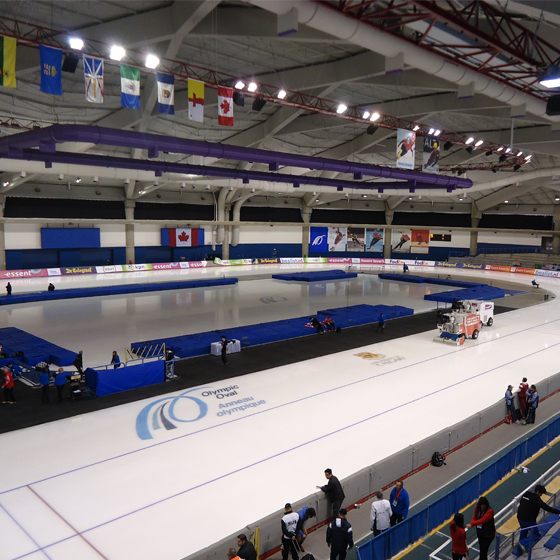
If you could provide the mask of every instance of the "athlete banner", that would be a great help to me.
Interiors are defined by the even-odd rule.
[[[415,147],[416,133],[405,129],[397,129],[397,141],[396,162],[396,166],[400,168],[410,169],[414,169],[415,155]]]

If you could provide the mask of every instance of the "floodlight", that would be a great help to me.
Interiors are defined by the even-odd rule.
[[[555,88],[560,87],[560,68],[555,65],[550,65],[541,76],[539,80],[540,85],[549,88]]]
[[[126,52],[124,48],[119,46],[112,46],[110,52],[110,57],[112,60],[119,61],[126,55]]]
[[[432,135],[435,131],[435,129],[434,128],[430,128],[428,134],[428,135]]]
[[[441,130],[437,129],[436,129],[434,133],[434,137],[435,135],[436,137],[440,135],[441,134]]]
[[[474,140],[474,138],[473,137],[469,137],[466,141],[465,143],[468,145],[469,144],[473,142]]]
[[[345,104],[341,103],[342,104],[339,104],[336,110],[337,114],[343,114],[348,108]]]
[[[247,88],[249,92],[254,92],[256,91],[258,86],[257,85],[255,82],[251,82]]]
[[[420,126],[419,125],[415,125],[413,128],[414,133],[415,132],[419,130],[420,128]]]
[[[481,146],[484,142],[483,140],[480,140],[476,142],[475,145],[477,147]]]
[[[364,119],[368,119],[370,117],[370,113],[369,111],[365,111],[363,114],[362,118]]]
[[[154,69],[159,65],[160,61],[160,59],[156,56],[152,54],[148,54],[146,58],[145,66],[150,69]]]
[[[280,90],[277,95],[277,96],[279,99],[283,99],[285,98],[287,94],[285,90]]]
[[[75,50],[82,50],[84,46],[84,42],[82,39],[73,37],[69,39],[69,43],[70,47],[71,48]]]
[[[240,90],[244,89],[245,85],[246,84],[242,81],[240,80],[235,84],[234,88]]]
[[[379,119],[380,118],[380,114],[376,112],[372,113],[369,120],[371,121],[369,122],[373,122]]]

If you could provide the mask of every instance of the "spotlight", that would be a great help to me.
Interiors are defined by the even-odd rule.
[[[256,192],[256,189],[255,188],[251,188],[251,191],[249,192],[254,193]]]
[[[255,82],[251,82],[247,88],[249,92],[254,92],[256,91],[258,86],[257,85]]]
[[[523,153],[523,151],[518,151],[517,155],[516,153],[517,157],[518,157],[522,155]]]
[[[186,183],[185,182],[181,182],[180,184],[180,188],[184,189],[186,187]]]
[[[372,135],[377,131],[379,127],[374,125],[369,125],[366,131],[366,132],[368,135]]]
[[[505,154],[508,154],[512,152],[512,148],[510,147],[509,147],[505,150]]]
[[[428,135],[432,135],[435,131],[435,129],[434,128],[430,128],[428,134]]]
[[[260,97],[256,97],[258,98],[255,98],[252,104],[252,110],[258,112],[266,105],[266,100]]]
[[[78,184],[81,183],[82,180],[79,176],[76,180],[77,185]]]
[[[499,162],[502,163],[506,161],[507,160],[507,156],[506,154],[502,154],[499,158]]]
[[[469,137],[466,141],[465,144],[467,144],[467,145],[473,142],[474,140],[474,138],[473,137]]]
[[[130,179],[126,178],[124,181],[125,186],[126,185],[129,185],[130,183]]]
[[[341,103],[342,104],[339,104],[336,110],[336,113],[339,114],[343,114],[348,108],[345,104]]]
[[[92,180],[94,184],[95,183],[98,183],[99,181],[99,180],[98,176],[94,176]]]
[[[367,194],[363,194],[362,196],[363,198],[367,198],[368,195]]]
[[[560,197],[556,197],[555,200],[556,202],[560,201]]]
[[[436,137],[440,135],[441,134],[441,130],[437,129],[436,129],[434,133],[434,137],[435,135]]]
[[[498,147],[496,151],[499,152],[503,151],[504,147],[503,146],[499,146],[501,147]]]
[[[287,94],[285,90],[284,91],[283,89],[278,92],[277,96],[279,99],[283,99],[285,98]]]
[[[504,203],[507,204],[509,203],[509,200],[504,200]]]
[[[117,46],[112,46],[110,52],[110,57],[112,60],[119,61],[126,55],[125,49],[123,47]]]
[[[413,128],[413,131],[416,132],[420,129],[420,126],[419,125],[415,125]]]
[[[527,155],[524,159],[526,160],[530,160],[532,157],[532,155],[531,154]]]
[[[483,140],[480,140],[476,142],[475,145],[477,147],[481,146],[484,142]]]
[[[245,85],[244,81],[238,80],[234,87],[236,88],[234,89],[240,90],[244,89]]]
[[[450,150],[453,145],[454,144],[450,141],[445,142],[445,143],[443,147],[445,151],[446,151]]]
[[[513,167],[513,171],[518,171],[521,167],[521,165],[516,165]]]
[[[152,54],[148,54],[146,58],[145,66],[150,69],[154,69],[159,65],[160,61],[160,59],[156,56]]]
[[[243,94],[239,91],[234,91],[233,94],[233,100],[234,104],[239,106],[242,107],[244,106],[244,98]]]
[[[545,87],[550,88],[555,88],[560,86],[560,68],[555,65],[549,65],[539,80],[539,83]]]
[[[25,171],[21,171],[20,174],[20,178],[25,178],[27,176]]]
[[[368,119],[370,117],[370,113],[369,111],[365,111],[362,116],[363,119]]]
[[[64,180],[64,174],[59,174],[58,176],[58,180],[60,181]]]
[[[84,46],[84,43],[82,39],[73,37],[69,39],[69,43],[70,47],[71,48],[75,50],[82,50]]]
[[[3,181],[3,187],[7,187],[9,185],[9,181],[5,181],[4,183]]]
[[[379,119],[380,118],[380,114],[376,112],[374,112],[370,117],[370,122],[373,122]]]

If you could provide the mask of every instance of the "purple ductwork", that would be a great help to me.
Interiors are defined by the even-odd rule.
[[[49,127],[0,138],[0,157],[8,157],[18,159],[28,159],[23,155],[30,155],[29,148],[38,148],[41,156],[55,156],[57,143],[76,142],[98,144],[116,147],[147,150],[149,158],[157,158],[161,152],[165,152],[267,164],[271,170],[277,170],[279,166],[288,166],[314,170],[353,174],[357,177],[366,176],[377,177],[407,182],[407,184],[395,183],[390,188],[427,188],[466,189],[472,187],[472,181],[452,176],[431,174],[417,171],[317,157],[270,151],[195,140],[190,140],[133,131],[128,131],[81,125],[54,125]],[[245,177],[251,179],[277,181],[280,174],[246,171]],[[344,186],[352,188],[377,188],[375,184],[346,181]],[[205,167],[204,175],[222,176],[223,168]],[[71,161],[65,159],[66,163],[85,164],[79,159],[85,156],[78,154],[65,154],[66,157],[77,156]],[[104,166],[119,167],[112,163],[123,160],[107,156]],[[134,164],[133,169],[144,169],[140,165],[145,161],[132,159],[127,161]],[[298,180],[282,181],[289,182],[305,183],[304,177],[296,176]],[[314,184],[324,184],[322,179],[315,179]],[[152,162],[165,167],[169,165],[162,162]],[[54,157],[50,157],[50,161],[59,161]],[[87,165],[95,165],[88,161]]]

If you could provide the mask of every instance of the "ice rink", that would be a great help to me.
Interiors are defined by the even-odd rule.
[[[0,435],[0,560],[38,559],[178,560],[311,493],[324,481],[323,470],[328,467],[341,479],[481,410],[502,398],[508,383],[517,384],[525,373],[533,384],[557,372],[560,361],[560,301],[556,300],[498,315],[492,328],[483,328],[478,339],[458,348],[432,342],[435,331],[384,342],[379,336],[368,346],[176,393]],[[434,308],[422,299],[426,289],[433,291],[437,286],[399,285],[360,275],[357,280],[303,286],[268,280],[246,280],[235,286],[130,296],[114,296],[14,306],[13,311],[0,307],[1,326],[15,326],[71,349],[84,349],[88,363],[100,360],[101,354],[128,346],[130,341],[309,314],[323,308],[362,303],[402,304],[420,311]],[[529,284],[531,277],[469,270],[467,275]],[[263,274],[262,268],[228,268],[227,275]],[[79,285],[119,281],[114,274],[109,278],[81,277]],[[152,273],[130,273],[120,281],[153,281]],[[194,274],[224,274],[223,268],[180,272],[181,279]],[[542,286],[557,294],[558,280],[542,278]],[[375,353],[376,359],[357,356],[361,352]],[[177,279],[173,271],[157,280]]]

